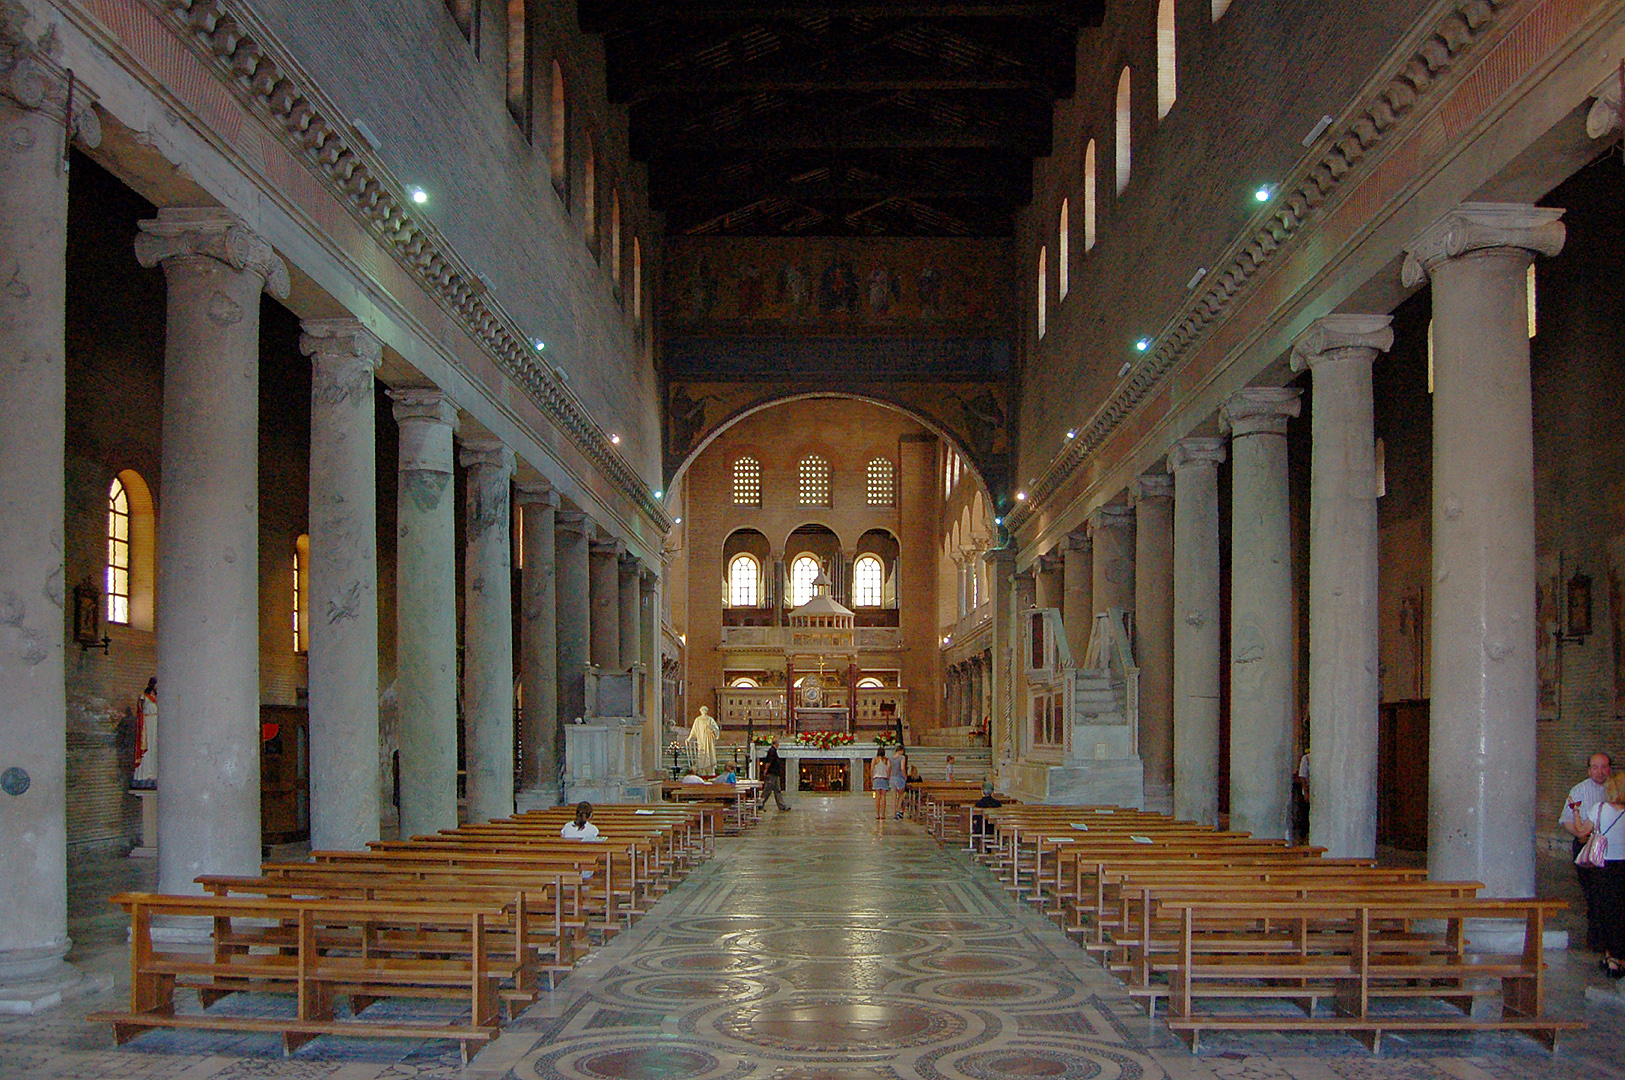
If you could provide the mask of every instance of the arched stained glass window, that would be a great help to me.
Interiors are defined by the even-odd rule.
[[[122,481],[115,476],[109,490],[107,512],[107,555],[104,587],[107,605],[106,617],[110,623],[129,624],[130,582],[130,537],[131,519],[128,494]]]
[[[873,555],[862,555],[853,564],[853,587],[854,605],[861,607],[879,607],[883,602],[884,568],[881,559]]]
[[[760,593],[760,565],[757,559],[749,554],[738,554],[730,561],[728,578],[729,590],[729,605],[735,607],[759,607]]]
[[[793,607],[799,607],[810,601],[815,594],[814,581],[822,570],[818,560],[810,554],[803,554],[794,559],[791,565],[791,602]]]

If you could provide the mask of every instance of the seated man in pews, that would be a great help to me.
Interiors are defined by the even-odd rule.
[[[682,777],[681,783],[688,784],[709,784],[710,782],[705,779],[692,769],[689,773]]]
[[[560,831],[560,836],[565,839],[589,841],[596,841],[601,839],[598,828],[590,820],[593,808],[591,802],[583,801],[578,804],[574,820],[565,824]]]

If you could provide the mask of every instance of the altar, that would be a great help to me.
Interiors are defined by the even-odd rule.
[[[812,791],[834,793],[844,791],[865,791],[867,787],[867,765],[878,753],[878,745],[872,742],[856,743],[824,749],[813,746],[798,745],[788,738],[780,738],[779,753],[785,764],[786,795],[801,791]],[[814,766],[806,771],[813,782],[806,786],[802,785],[803,765]],[[815,767],[840,765],[839,771]],[[835,777],[838,773],[842,777],[838,787]]]

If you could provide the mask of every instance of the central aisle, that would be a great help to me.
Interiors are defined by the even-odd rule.
[[[966,1078],[985,1080],[1009,1076],[1129,1078],[1212,1074],[1131,1004],[1116,983],[1042,917],[1019,911],[992,877],[955,849],[939,845],[915,825],[888,820],[879,827],[867,797],[801,795],[788,815],[768,809],[762,824],[744,838],[720,840],[717,855],[654,906],[647,917],[561,984],[556,999],[534,1007],[512,1032],[547,1036],[514,1068],[518,1077],[709,1078],[717,1077]],[[494,1067],[492,1046],[475,1065]]]

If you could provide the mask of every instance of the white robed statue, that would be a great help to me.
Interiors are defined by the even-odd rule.
[[[716,719],[710,715],[708,707],[702,706],[698,714],[693,720],[686,742],[693,744],[694,750],[693,768],[697,773],[714,773],[716,760],[715,753],[716,743],[720,735],[720,728]]]

